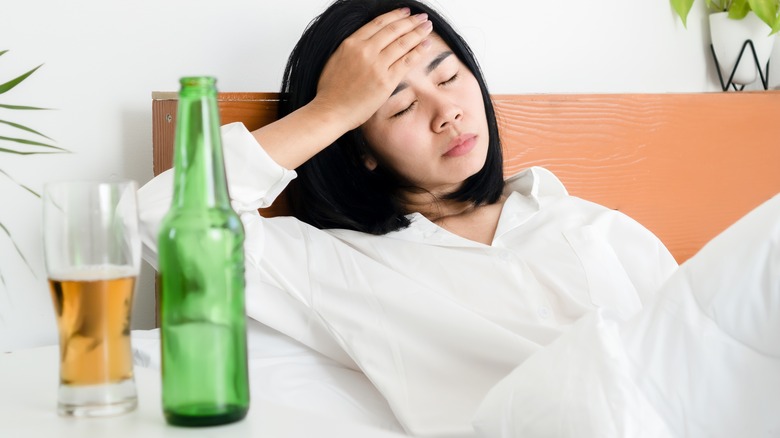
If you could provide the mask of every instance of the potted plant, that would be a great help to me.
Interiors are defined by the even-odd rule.
[[[757,72],[760,72],[765,86],[768,79],[758,68],[767,65],[775,40],[774,34],[780,30],[780,0],[706,0],[707,7],[712,13],[709,18],[713,52],[716,62],[720,68],[718,72],[724,91],[732,84],[744,85],[755,81]],[[681,19],[687,27],[687,16],[695,0],[670,0],[673,9]]]
[[[9,112],[46,110],[44,108],[4,103],[0,100],[0,123],[7,134],[0,132],[0,163],[6,163],[1,157],[5,155],[32,155],[68,152],[64,149],[50,144],[53,140],[47,136],[33,129],[10,120],[6,116]],[[42,65],[40,65],[4,83],[0,78],[0,98],[4,97],[5,93],[9,92],[35,72]],[[3,222],[4,217],[0,217],[0,238],[7,238],[14,250],[32,272],[32,268],[24,255],[24,253],[14,239],[11,232]],[[19,189],[39,198],[41,197],[36,191],[14,179],[6,170],[0,167],[0,178],[5,178],[13,182]],[[0,284],[5,284],[2,270],[0,270]],[[9,50],[0,50],[0,56],[6,54]],[[13,208],[3,208],[3,212],[13,211]]]

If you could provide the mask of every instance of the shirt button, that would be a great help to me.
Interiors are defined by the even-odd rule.
[[[545,319],[549,318],[551,316],[551,312],[549,308],[545,306],[542,306],[538,308],[538,314],[540,318]]]

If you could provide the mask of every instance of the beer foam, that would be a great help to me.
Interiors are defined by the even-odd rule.
[[[108,280],[138,276],[138,270],[131,266],[123,265],[89,265],[87,266],[75,267],[55,272],[51,272],[48,276],[50,280],[67,281],[85,281]]]

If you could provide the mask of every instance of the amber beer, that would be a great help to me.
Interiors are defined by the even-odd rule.
[[[132,378],[132,354],[130,340],[130,318],[135,280],[135,276],[121,267],[85,268],[49,280],[60,337],[60,378],[63,385],[74,386],[119,383]]]
[[[58,414],[68,417],[97,417],[127,413],[137,408],[137,393],[134,381],[130,332],[131,314],[135,280],[140,270],[140,241],[136,200],[137,185],[132,181],[65,181],[46,183],[43,194],[43,238],[47,277],[59,334],[60,354],[60,382],[58,386]]]

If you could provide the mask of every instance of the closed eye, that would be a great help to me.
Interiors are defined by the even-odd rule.
[[[392,115],[392,118],[396,118],[402,116],[407,113],[411,111],[416,105],[418,101],[413,101],[409,106],[402,110]]]
[[[402,110],[392,115],[391,118],[396,118],[400,117],[414,109],[418,101],[413,101],[409,106]],[[439,83],[439,86],[446,86],[454,82],[458,79],[459,75],[460,74],[456,73],[451,77],[444,81]]]
[[[458,77],[458,73],[455,73],[452,77],[438,84],[441,86],[445,86],[455,81]]]

